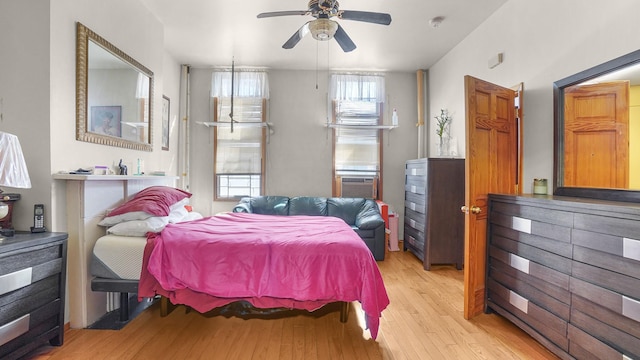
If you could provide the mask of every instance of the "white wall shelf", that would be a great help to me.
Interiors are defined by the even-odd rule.
[[[236,127],[240,128],[245,127],[267,127],[271,126],[267,123],[265,122],[235,122],[233,126]],[[199,124],[209,127],[230,127],[232,123],[228,122],[196,122]]]
[[[325,127],[332,128],[353,129],[365,129],[363,130],[372,129],[391,130],[399,127],[396,125],[348,125],[340,124],[328,123]]]

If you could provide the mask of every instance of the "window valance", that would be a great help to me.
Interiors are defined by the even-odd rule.
[[[256,71],[236,70],[234,72],[233,97],[261,98],[269,99],[269,93],[268,74],[264,71]],[[232,71],[214,71],[212,75],[211,92],[211,97],[231,97],[231,81]]]
[[[385,80],[384,76],[378,75],[344,74],[332,74],[330,84],[330,99],[335,100],[360,101],[384,102],[385,98]]]

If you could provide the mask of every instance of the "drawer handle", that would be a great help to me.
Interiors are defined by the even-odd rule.
[[[631,259],[640,261],[640,241],[638,240],[627,238],[623,238],[623,257]]]
[[[412,193],[416,193],[417,191],[417,187],[413,185],[411,187],[411,191]]]
[[[625,297],[627,296],[622,296],[622,314],[627,317],[640,322],[640,302],[631,298]]]
[[[3,345],[12,340],[29,331],[30,315],[31,314],[27,314],[15,320],[0,327],[0,345]]]
[[[528,313],[528,301],[527,299],[512,291],[510,291],[509,296],[509,303],[517,308],[526,314]]]
[[[32,276],[32,268],[30,267],[18,271],[0,276],[0,295],[22,288],[31,284]]]
[[[510,253],[509,256],[509,265],[514,268],[524,273],[529,274],[529,270],[530,262],[529,260],[516,255]]]
[[[409,223],[411,227],[415,228],[416,226],[416,221],[412,219],[409,219]]]
[[[410,209],[414,211],[416,210],[416,204],[412,202],[410,204]]]
[[[512,229],[519,231],[524,233],[531,234],[531,220],[514,216],[512,218]]]

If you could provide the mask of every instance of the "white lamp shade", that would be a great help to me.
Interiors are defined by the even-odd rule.
[[[31,183],[26,165],[18,137],[8,133],[0,132],[0,186],[5,186],[17,188],[31,188]]]
[[[330,19],[320,18],[309,22],[309,29],[312,34],[313,38],[320,41],[326,41],[331,39],[335,34],[338,28],[338,24]]]

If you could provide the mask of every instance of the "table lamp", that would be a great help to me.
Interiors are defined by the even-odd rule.
[[[4,132],[0,132],[0,186],[4,186],[16,188],[31,188],[31,184],[27,168],[19,141],[17,136]],[[10,216],[11,206],[1,200],[7,201],[12,198],[8,195],[3,195],[0,188],[0,221]],[[5,235],[12,236],[13,229],[0,229],[0,235]],[[0,242],[4,237],[0,236]],[[13,198],[14,202],[17,199]]]

